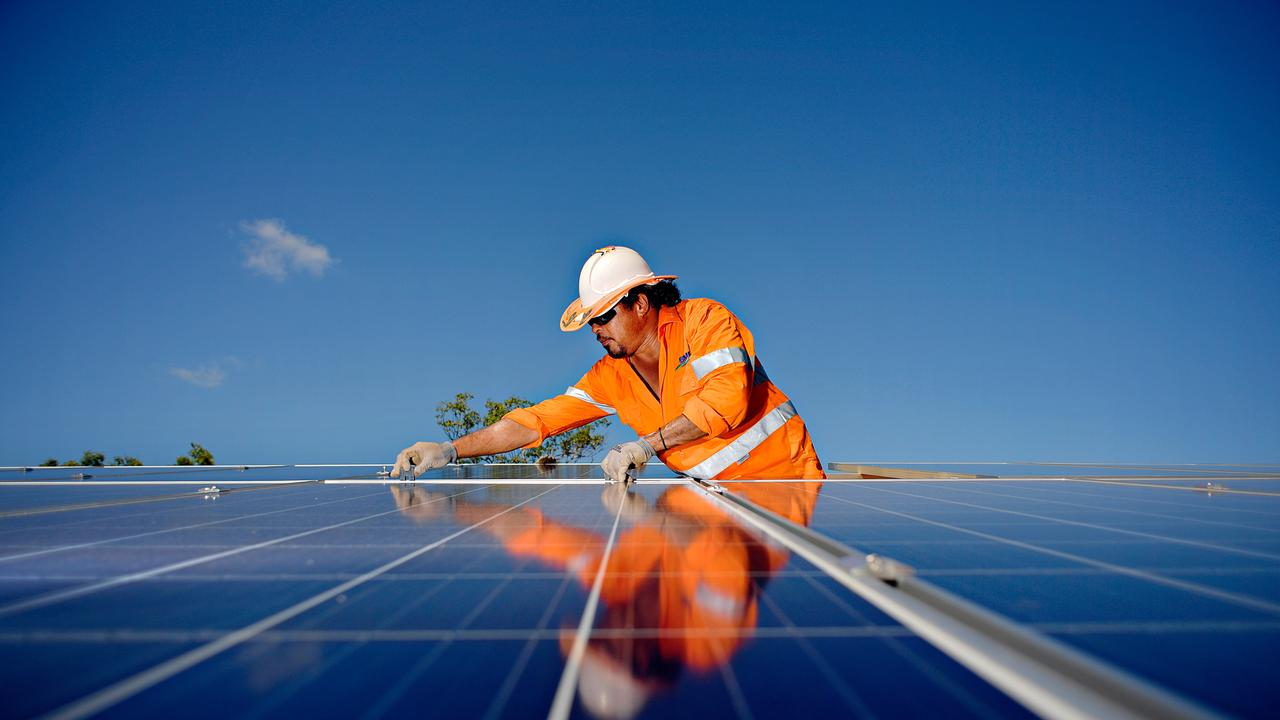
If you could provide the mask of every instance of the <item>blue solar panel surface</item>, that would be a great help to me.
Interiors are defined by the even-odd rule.
[[[453,466],[413,484],[389,483],[376,466],[115,470],[54,468],[8,475],[0,485],[0,706],[9,717],[165,716],[296,715],[546,717],[567,681],[572,716],[774,716],[790,714],[1018,717],[1029,711],[823,571],[717,508],[691,486],[656,467],[629,493],[601,483],[595,466]],[[1280,511],[1275,481],[1254,475],[1208,492],[1189,485],[1180,480],[1117,484],[1106,480],[861,481],[735,484],[731,493],[840,542],[908,564],[925,580],[1218,713],[1268,717],[1280,697],[1269,675],[1280,650]],[[92,485],[97,480],[137,482],[129,485]]]
[[[1273,712],[1280,695],[1269,679],[1280,650],[1280,496],[1190,493],[1164,488],[1076,482],[939,482],[827,483],[822,489],[812,528],[869,552],[878,552],[909,564],[935,584],[1155,682],[1175,688],[1223,711],[1260,718]]]

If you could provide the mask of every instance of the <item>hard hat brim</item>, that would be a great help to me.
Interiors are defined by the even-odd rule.
[[[641,285],[654,284],[664,280],[675,280],[678,276],[673,275],[658,275],[638,280],[622,287],[605,296],[599,301],[589,307],[583,307],[580,297],[576,299],[564,310],[560,323],[560,329],[565,332],[571,332],[581,329],[589,320],[606,312],[612,308],[633,289]]]

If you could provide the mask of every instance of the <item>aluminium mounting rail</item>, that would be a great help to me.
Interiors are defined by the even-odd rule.
[[[1212,718],[1214,713],[1081,652],[954,595],[915,576],[910,567],[884,557],[855,550],[785,518],[709,481],[691,480],[709,500],[802,557],[1036,714],[1056,720],[1084,720],[1088,718]]]

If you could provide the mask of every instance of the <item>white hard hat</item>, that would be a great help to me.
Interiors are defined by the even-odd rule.
[[[642,284],[654,284],[663,280],[676,279],[675,275],[655,275],[643,258],[634,249],[618,246],[608,246],[595,251],[584,264],[579,277],[579,298],[573,301],[563,313],[560,326],[564,332],[579,330],[589,320],[610,310],[632,289]]]

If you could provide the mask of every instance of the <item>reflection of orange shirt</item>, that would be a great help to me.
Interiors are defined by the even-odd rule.
[[[703,479],[815,479],[825,477],[806,428],[788,397],[770,381],[755,353],[753,335],[724,305],[708,299],[688,299],[673,307],[660,307],[658,330],[660,340],[659,385],[651,391],[625,359],[600,358],[580,381],[560,395],[533,406],[508,413],[505,417],[537,432],[538,438],[525,447],[535,447],[548,437],[614,413],[639,435],[648,435],[683,414],[708,436],[660,453],[659,458],[672,469]]]
[[[610,609],[632,603],[657,602],[662,655],[679,660],[696,669],[712,669],[727,660],[757,623],[756,583],[766,581],[752,573],[771,574],[785,566],[788,555],[784,549],[758,540],[691,488],[674,486],[659,498],[657,514],[666,514],[675,522],[696,524],[699,528],[687,545],[676,544],[653,523],[641,524],[618,535],[603,582],[601,598]],[[584,586],[592,585],[603,550],[603,540],[596,534],[547,520],[538,511],[531,509],[536,525],[508,540],[507,547],[515,555],[533,556],[576,573]],[[798,523],[807,525],[817,497],[818,483],[753,483],[740,485],[735,491]],[[645,593],[656,584],[656,597]]]

